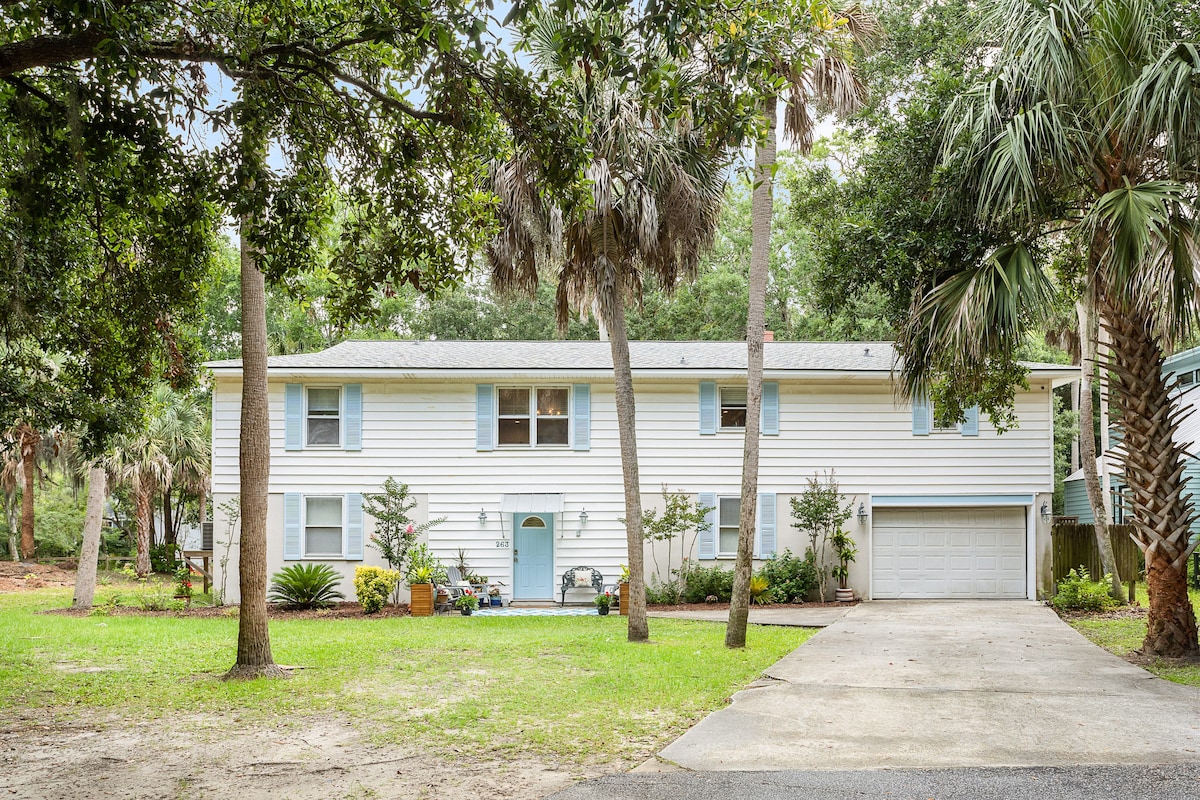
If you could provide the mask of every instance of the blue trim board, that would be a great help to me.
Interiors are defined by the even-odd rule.
[[[969,495],[878,495],[870,497],[872,507],[917,506],[1032,506],[1034,501],[1034,496],[1030,494],[973,494]]]

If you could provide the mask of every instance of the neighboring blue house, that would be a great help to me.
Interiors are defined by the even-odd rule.
[[[1200,447],[1196,445],[1200,440],[1200,346],[1176,354],[1165,361],[1163,373],[1174,376],[1178,383],[1176,395],[1179,406],[1197,410],[1184,419],[1176,433],[1176,441],[1183,443],[1188,451],[1184,474],[1195,503],[1200,501]],[[1093,519],[1082,468],[1068,476],[1064,482],[1064,516],[1077,517],[1080,523],[1092,523]],[[1114,453],[1110,449],[1108,456],[1110,483],[1115,496],[1113,505],[1115,522],[1124,522],[1124,512],[1119,501],[1119,493],[1125,489],[1123,473]],[[1200,521],[1193,525],[1193,535],[1200,535]]]

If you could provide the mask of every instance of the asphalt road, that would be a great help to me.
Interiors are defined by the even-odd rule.
[[[653,774],[622,774],[584,782],[549,796],[548,800],[725,800],[736,798],[743,800],[1093,800],[1197,800],[1200,796],[1200,764],[1174,764],[1158,766],[1096,766],[944,769],[930,770],[680,772]]]

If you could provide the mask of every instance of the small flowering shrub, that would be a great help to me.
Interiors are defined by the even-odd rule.
[[[455,600],[455,607],[459,609],[469,609],[473,611],[477,609],[479,604],[479,599],[471,590],[467,590]]]
[[[388,597],[395,589],[400,579],[399,571],[372,566],[361,566],[356,568],[354,582],[356,597],[367,614],[375,613],[382,609],[386,602]]]
[[[593,601],[598,608],[607,608],[611,606],[613,599],[611,592],[604,592],[596,597]]]

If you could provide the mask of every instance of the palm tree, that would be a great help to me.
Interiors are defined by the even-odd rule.
[[[728,647],[745,647],[750,595],[753,545],[756,525],[765,315],[773,205],[772,178],[775,169],[778,96],[785,92],[784,132],[804,154],[812,150],[814,121],[810,106],[817,102],[842,115],[860,107],[865,93],[854,69],[854,53],[876,32],[876,21],[854,4],[841,9],[836,1],[818,0],[785,8],[785,22],[757,14],[749,20],[744,20],[748,37],[762,36],[761,44],[748,50],[762,54],[748,72],[763,81],[761,109],[767,124],[764,138],[756,145],[751,220],[752,233],[747,326],[747,402],[738,544],[733,589],[725,642]]]
[[[625,499],[625,519],[630,577],[629,641],[645,641],[649,637],[644,588],[644,548],[635,426],[635,403],[625,319],[625,303],[640,296],[646,275],[668,290],[695,275],[700,255],[713,240],[723,193],[725,158],[685,116],[672,118],[662,108],[645,108],[602,66],[585,59],[567,61],[555,44],[561,40],[563,24],[546,14],[536,20],[528,43],[538,64],[563,87],[571,118],[583,133],[588,154],[584,196],[565,198],[541,191],[540,169],[550,170],[522,152],[492,168],[492,186],[498,197],[499,232],[487,249],[487,258],[494,284],[502,290],[515,289],[534,294],[540,279],[539,266],[552,266],[557,279],[556,316],[562,330],[572,312],[595,309],[608,332],[612,358]],[[604,41],[612,41],[620,31],[619,20],[602,18],[596,23]],[[682,69],[681,81],[690,78]]]
[[[103,461],[111,484],[128,484],[134,497],[136,526],[136,571],[138,576],[143,578],[149,575],[151,568],[149,552],[152,503],[155,492],[162,484],[170,469],[170,463],[162,447],[162,443],[151,436],[148,425],[143,430],[119,435],[113,439],[108,452]]]
[[[1184,498],[1182,447],[1172,439],[1179,420],[1162,373],[1164,354],[1196,323],[1196,190],[1200,180],[1200,90],[1191,77],[1200,58],[1194,31],[1183,30],[1174,6],[1164,0],[1057,0],[1044,4],[995,0],[981,22],[994,62],[988,77],[956,99],[947,116],[944,161],[971,177],[964,189],[980,218],[1008,223],[1022,234],[983,261],[947,278],[926,296],[902,342],[907,391],[922,392],[941,374],[978,377],[987,363],[1008,363],[1024,330],[1048,317],[1056,287],[1039,258],[1039,245],[1072,243],[1080,254],[1078,274],[1067,276],[1085,305],[1094,305],[1112,339],[1107,368],[1123,434],[1121,458],[1130,492],[1135,539],[1145,555],[1151,608],[1144,648],[1149,655],[1179,656],[1199,653],[1196,623],[1184,581],[1193,513]]]
[[[47,435],[31,422],[22,421],[11,427],[0,442],[5,458],[0,467],[0,483],[5,495],[4,502],[11,526],[15,516],[11,512],[15,510],[13,506],[18,488],[20,492],[19,543],[13,553],[26,561],[34,558],[36,546],[35,533],[35,486],[44,476],[43,468],[52,464],[57,457],[59,436],[56,431]]]
[[[167,468],[163,475],[161,487],[164,530],[164,540],[169,546],[175,543],[184,494],[197,496],[202,506],[207,490],[211,466],[210,439],[208,428],[208,417],[192,395],[173,391],[169,386],[161,385],[154,392],[151,403],[154,412],[149,425],[149,437],[158,444],[166,460]],[[173,492],[177,487],[180,491],[179,507],[173,506]]]

